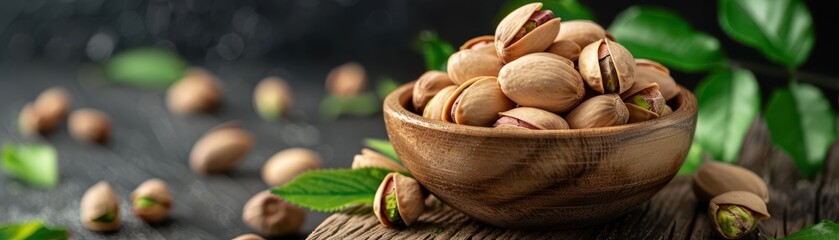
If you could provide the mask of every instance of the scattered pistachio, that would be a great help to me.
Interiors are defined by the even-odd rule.
[[[363,148],[361,154],[355,154],[352,165],[352,169],[356,169],[366,167],[374,167],[386,169],[394,171],[407,171],[404,167],[385,156],[377,152],[367,148]]]
[[[267,77],[260,82],[255,88],[253,98],[254,109],[256,110],[260,117],[266,120],[273,120],[278,118],[287,114],[292,105],[292,93],[286,81],[278,77]]]
[[[409,226],[417,220],[424,210],[425,206],[426,193],[422,188],[417,181],[410,177],[405,176],[399,173],[391,173],[386,176],[380,185],[375,195],[373,209],[374,213],[382,225],[386,227],[400,227]]]
[[[104,143],[109,139],[111,125],[109,116],[105,113],[101,111],[93,109],[86,108],[84,109],[79,109],[72,112],[69,118],[68,123],[69,131],[74,138],[79,141],[94,143]]]
[[[761,220],[768,219],[770,216],[766,208],[766,203],[758,196],[753,193],[744,191],[732,191],[720,195],[710,200],[708,211],[713,225],[718,234],[725,239],[738,239],[746,236],[756,228]]]
[[[333,69],[327,76],[326,85],[328,92],[332,95],[344,97],[349,97],[357,95],[363,91],[366,83],[366,73],[363,66],[356,62],[349,62]]]
[[[768,189],[764,181],[755,173],[745,168],[739,166],[715,162],[705,162],[696,172],[693,178],[693,191],[699,202],[703,202],[721,194],[732,191],[747,191],[755,194],[768,203],[769,201],[769,194]]]
[[[169,89],[167,95],[167,105],[170,111],[178,114],[185,115],[205,112],[209,112],[219,105],[222,99],[222,93],[219,81],[213,74],[203,69],[197,68],[193,68],[188,71],[183,78],[172,85]]]
[[[34,102],[26,104],[22,109],[18,117],[20,132],[26,135],[40,134],[44,135],[49,133],[57,127],[62,121],[68,110],[71,100],[70,96],[67,91],[60,87],[52,87],[40,93]]]
[[[172,207],[172,199],[166,183],[159,179],[151,179],[144,182],[135,189],[131,196],[134,214],[144,221],[151,223],[161,222],[167,218],[168,214]]]
[[[232,239],[233,240],[263,240],[265,239],[255,234],[244,234]]]
[[[305,219],[306,211],[298,207],[286,202],[278,196],[273,194],[268,191],[262,191],[254,196],[245,204],[242,217],[245,224],[254,230],[265,236],[271,236],[286,235],[298,232]]]
[[[80,215],[81,221],[88,230],[104,232],[117,230],[121,224],[119,205],[119,198],[111,186],[107,182],[101,181],[88,189],[83,196],[80,203]]]
[[[196,142],[191,151],[189,157],[191,169],[196,173],[207,174],[215,174],[228,172],[233,169],[244,156],[251,150],[254,140],[252,135],[248,132],[240,128],[234,123],[224,123],[209,131]]]
[[[300,174],[306,171],[321,168],[322,163],[319,154],[311,150],[303,148],[290,148],[277,153],[265,162],[262,168],[262,177],[265,183],[270,186],[280,186],[290,181]]]

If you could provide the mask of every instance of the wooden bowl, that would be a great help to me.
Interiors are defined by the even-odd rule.
[[[448,205],[484,223],[503,228],[541,230],[585,227],[617,218],[650,198],[674,178],[690,148],[696,123],[697,107],[695,96],[684,87],[671,104],[675,111],[670,115],[639,123],[604,128],[586,129],[528,131],[516,129],[501,129],[460,125],[424,118],[411,111],[412,84],[406,84],[390,94],[384,101],[384,117],[388,135],[399,157],[412,175],[427,189]]]

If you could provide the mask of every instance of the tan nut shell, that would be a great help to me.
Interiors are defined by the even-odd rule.
[[[418,80],[414,84],[412,97],[414,109],[418,112],[422,112],[425,106],[439,91],[448,86],[454,85],[453,83],[447,74],[444,72],[433,70],[427,72],[420,76]]]
[[[244,156],[251,150],[254,140],[252,134],[234,125],[228,124],[222,124],[211,130],[195,143],[190,153],[190,167],[194,172],[202,174],[215,174],[228,172],[233,169]]]
[[[52,120],[57,123],[61,123],[61,118],[67,113],[71,102],[71,98],[68,92],[64,89],[60,87],[52,87],[39,94],[33,104],[33,106],[37,113],[42,117]]]
[[[388,157],[367,148],[363,148],[361,154],[356,154],[354,157],[351,168],[354,169],[369,167],[373,167],[387,169],[393,171],[407,171],[407,169],[389,158]]]
[[[462,84],[453,92],[446,102],[445,106],[442,113],[442,120],[449,122],[466,125],[477,126],[490,126],[499,118],[498,113],[511,109],[515,107],[515,103],[506,97],[501,89],[496,77],[477,77]],[[454,104],[460,97],[460,101],[455,107]]]
[[[27,103],[21,110],[18,117],[18,122],[21,133],[25,135],[46,134],[50,132],[58,125],[59,119],[53,118],[48,118],[42,115],[37,113],[37,112],[31,103]]]
[[[718,233],[723,232],[715,216],[721,205],[735,205],[747,208],[756,214],[754,217],[760,220],[767,219],[771,217],[767,210],[765,202],[758,196],[753,193],[745,191],[731,191],[717,196],[710,200],[708,211],[708,215],[711,220],[712,224]],[[721,236],[724,238],[729,238],[725,236]]]
[[[363,91],[367,79],[365,70],[363,66],[356,62],[348,62],[331,70],[327,77],[326,84],[327,91],[332,95],[345,97],[354,96]]]
[[[529,107],[519,107],[500,113],[498,115],[510,117],[523,121],[542,130],[552,130],[569,129],[568,123],[559,115],[541,109]]]
[[[452,85],[444,88],[439,91],[428,103],[424,109],[422,113],[423,117],[435,120],[443,120],[443,112],[447,102],[452,93],[457,89],[458,86]]]
[[[585,91],[582,79],[577,71],[572,67],[562,61],[540,55],[531,54],[520,58],[504,66],[499,74],[498,81],[504,94],[520,106],[534,107],[557,113],[569,111],[582,101]]]
[[[395,172],[386,175],[376,192],[374,199],[373,210],[380,223],[386,227],[391,227],[392,224],[384,213],[386,210],[386,205],[383,206],[385,200],[387,188],[392,187],[396,194],[398,210],[404,224],[408,227],[417,220],[424,210],[425,206],[425,194],[418,182],[414,179]]]
[[[561,29],[555,38],[555,41],[566,40],[572,41],[578,44],[578,46],[583,47],[601,39],[606,38],[606,30],[598,24],[589,20],[570,20],[561,22]]]
[[[150,207],[144,208],[140,208],[134,204],[132,205],[134,214],[144,221],[152,223],[159,222],[166,219],[172,207],[172,198],[168,186],[164,181],[155,178],[147,180],[141,184],[131,193],[130,197],[133,203],[135,203],[141,198],[148,198],[153,200],[158,203]]]
[[[282,116],[286,115],[291,108],[293,103],[292,91],[284,79],[272,76],[271,77],[267,77],[259,82],[254,89],[253,98],[253,102],[254,108],[261,118],[268,120],[272,120]]]
[[[545,52],[549,52],[563,57],[568,59],[572,61],[578,61],[581,51],[581,47],[573,41],[569,40],[560,40],[553,43]]]
[[[508,14],[498,25],[495,31],[495,46],[498,57],[506,64],[526,54],[545,51],[554,41],[558,32],[560,31],[560,18],[555,18],[537,27],[516,42],[512,42],[515,36],[534,13],[542,8],[543,4],[536,2],[522,6]]]
[[[715,196],[732,191],[746,191],[751,192],[759,196],[765,202],[769,203],[769,194],[768,189],[764,181],[755,173],[745,168],[739,166],[714,162],[705,162],[696,172],[693,178],[693,191],[698,200],[701,202],[707,201]]]
[[[233,240],[263,240],[265,239],[255,234],[244,234],[232,239]]]
[[[642,81],[649,81],[657,83],[660,87],[659,90],[667,101],[677,96],[679,92],[679,88],[676,82],[669,74],[669,70],[659,63],[644,59],[636,59],[636,68],[635,73],[636,75],[635,79],[636,83]]]
[[[459,85],[473,78],[483,76],[488,76],[497,77],[500,70],[503,64],[497,56],[487,54],[474,50],[463,50],[455,53],[450,56],[447,65],[448,74],[452,82]]]
[[[222,94],[219,82],[213,74],[203,69],[197,68],[191,68],[185,76],[169,88],[167,94],[167,105],[171,112],[183,115],[207,112],[213,109],[219,105],[222,99]]]
[[[279,186],[287,183],[303,172],[321,168],[322,164],[320,156],[317,152],[304,148],[290,148],[276,153],[265,162],[262,168],[262,177],[265,183],[269,186]]]
[[[661,115],[661,117],[667,116],[668,115],[672,113],[673,113],[673,112],[672,108],[668,105],[665,105],[665,107]]]
[[[578,63],[579,67],[579,71],[587,85],[593,90],[599,93],[604,93],[603,78],[601,74],[598,53],[601,43],[605,41],[609,53],[614,64],[618,79],[620,88],[618,93],[622,93],[630,88],[634,84],[636,63],[633,57],[629,51],[621,45],[608,39],[601,39],[590,44],[582,50]]]
[[[92,231],[100,231],[102,232],[113,231],[119,228],[121,224],[121,221],[119,207],[119,197],[111,186],[106,181],[101,181],[88,189],[83,196],[80,203],[80,217],[81,221],[86,228]],[[116,215],[115,219],[109,223],[92,221],[95,219],[111,211],[115,211]]]
[[[111,125],[109,116],[105,113],[94,109],[84,108],[86,109],[80,109],[73,111],[69,118],[68,123],[69,132],[76,140],[85,142],[96,143],[104,143],[109,138]]]
[[[614,126],[626,124],[629,118],[629,114],[625,104],[617,94],[607,94],[594,97],[583,102],[568,114],[565,119],[568,123],[570,128],[577,129],[603,127]]]
[[[474,50],[492,55],[497,56],[494,44],[494,35],[482,35],[484,36],[479,36],[469,40],[460,47],[459,50],[465,50],[469,49]]]
[[[304,222],[306,214],[306,210],[288,203],[278,196],[273,194],[266,190],[259,193],[254,196],[244,205],[242,217],[244,223],[254,230],[265,236],[273,236],[286,235],[298,232]]]
[[[660,116],[657,113],[640,107],[632,103],[627,103],[626,106],[630,114],[628,123],[633,123],[645,121],[652,119],[658,118]],[[653,82],[647,81],[636,81],[630,89],[621,94],[621,98],[626,100],[641,91],[649,88],[657,90],[659,89],[659,85]]]

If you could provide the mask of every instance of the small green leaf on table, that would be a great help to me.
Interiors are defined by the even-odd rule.
[[[772,1],[758,0],[719,0],[719,22],[724,32],[734,39],[746,45],[757,49],[772,61],[794,68],[804,63],[807,59],[814,44],[814,31],[812,18],[803,0],[776,0]]]
[[[450,55],[455,52],[451,44],[439,38],[436,32],[426,30],[420,32],[414,43],[414,48],[418,51],[423,54],[426,64],[427,70],[433,70],[446,71],[447,61]]]
[[[633,6],[620,13],[609,27],[609,31],[616,37],[617,41],[630,50],[635,58],[645,58],[657,61],[672,68],[689,72],[693,72],[710,69],[724,65],[725,59],[719,41],[711,35],[694,30],[687,21],[672,11],[658,8]]]
[[[712,73],[699,83],[695,92],[698,104],[698,115],[695,139],[714,159],[733,164],[738,158],[746,133],[760,110],[760,93],[756,78],[750,71],[743,69],[736,69],[730,70],[726,69]]]
[[[384,99],[389,94],[398,88],[400,84],[391,78],[387,77],[384,77],[377,82],[376,89],[378,95],[380,99]]]
[[[107,62],[106,70],[109,78],[116,83],[139,87],[152,88],[165,88],[182,77],[188,67],[188,63],[175,53],[167,50],[156,48],[138,48],[129,50],[119,53]]]
[[[809,84],[791,82],[789,88],[778,89],[774,92],[768,104],[766,111],[766,121],[772,141],[792,157],[800,171],[806,176],[811,178],[815,176],[821,169],[829,149],[836,137],[836,118],[828,101],[819,89]]]
[[[825,219],[817,224],[811,225],[801,230],[782,239],[787,240],[832,240],[839,239],[839,225],[828,219]]]
[[[388,157],[395,162],[401,165],[402,164],[398,157],[392,144],[388,140],[384,139],[367,138],[365,141],[365,145],[370,148],[375,150],[384,155]]]
[[[697,143],[693,143],[689,151],[683,164],[677,174],[678,175],[688,175],[694,173],[699,167],[702,163],[702,155],[703,151],[701,146]]]
[[[0,239],[9,240],[64,240],[68,239],[68,234],[66,230],[62,228],[52,228],[45,226],[41,221],[32,221],[34,222],[22,223],[15,223],[0,225]]]
[[[49,145],[42,144],[30,145],[20,145],[8,142],[3,144],[2,163],[2,169],[7,174],[35,186],[46,188],[52,188],[58,183],[58,169],[57,154],[54,148]]]
[[[290,182],[284,185],[273,189],[272,193],[280,196],[287,202],[316,211],[329,212],[335,212],[356,204],[373,204],[375,193],[385,176],[392,171],[378,168],[361,168],[352,170],[348,169],[316,170],[303,173]]]
[[[330,95],[323,99],[320,105],[320,112],[323,117],[330,120],[334,120],[343,115],[356,116],[368,116],[378,112],[381,108],[380,102],[375,94],[371,92],[366,92],[361,94],[349,97]]]
[[[543,5],[542,10],[551,10],[555,16],[561,18],[562,21],[581,19],[594,20],[595,17],[592,11],[587,7],[583,5],[577,0],[542,0]],[[501,21],[504,17],[514,10],[526,4],[533,2],[533,0],[509,0],[504,2],[496,18],[496,23]]]

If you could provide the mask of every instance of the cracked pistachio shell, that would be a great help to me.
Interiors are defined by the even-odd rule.
[[[509,126],[540,130],[552,130],[569,129],[567,122],[559,115],[541,109],[529,107],[518,107],[498,114],[502,117],[496,123],[495,127],[505,126]]]
[[[504,94],[520,106],[534,107],[557,113],[568,112],[581,102],[585,94],[585,90],[582,79],[577,71],[565,61],[558,60],[559,56],[548,53],[538,53],[524,56],[504,66],[499,74],[498,81]],[[545,57],[550,54],[557,57]]]
[[[84,227],[92,231],[105,232],[117,230],[121,224],[119,205],[119,197],[111,186],[106,181],[101,181],[88,189],[83,196],[80,203],[80,217]],[[111,222],[96,221],[96,220],[110,213],[114,215]]]
[[[227,123],[219,125],[215,128],[210,130],[195,143],[190,153],[189,159],[191,168],[194,172],[202,174],[216,174],[228,172],[236,166],[252,148],[254,140],[252,134],[238,127],[238,125],[231,123]]]
[[[570,40],[560,40],[553,43],[545,52],[552,53],[563,57],[572,61],[578,61],[581,51],[581,46]]]
[[[244,234],[232,239],[233,240],[263,240],[265,239],[255,234]]]
[[[26,104],[22,109],[18,117],[19,125],[21,132],[26,135],[43,134],[47,134],[53,130],[60,124],[68,111],[71,100],[69,93],[64,89],[60,87],[52,87],[45,90],[38,95],[33,103]]]
[[[253,95],[253,102],[254,108],[261,118],[267,120],[273,120],[285,115],[286,115],[292,106],[292,92],[286,81],[282,78],[271,76],[260,81],[255,87]]]
[[[634,84],[636,63],[633,57],[629,51],[621,45],[613,41],[606,39],[601,39],[590,44],[583,49],[578,60],[579,71],[587,86],[598,93],[622,93],[629,89]],[[601,68],[601,64],[608,63],[608,68]],[[609,86],[613,86],[615,91],[610,91]]]
[[[367,148],[363,148],[361,154],[355,154],[351,167],[354,169],[369,167],[373,167],[387,169],[393,171],[408,171],[404,167],[387,157],[375,151],[371,150]]]
[[[171,112],[178,114],[184,115],[207,112],[215,108],[221,103],[222,95],[220,84],[216,77],[211,73],[203,69],[197,68],[193,68],[188,71],[186,75],[169,88],[167,94],[167,105]]]
[[[503,93],[496,77],[477,77],[462,84],[453,92],[446,102],[445,106],[442,113],[442,120],[458,124],[477,126],[490,126],[499,118],[498,113],[509,110],[515,107],[515,103],[509,99]]]
[[[303,224],[306,216],[306,211],[285,201],[267,190],[259,193],[254,196],[244,205],[242,217],[244,223],[252,229],[265,236],[276,236],[292,234],[298,232],[300,228]]]
[[[414,84],[412,98],[413,106],[417,112],[422,112],[426,104],[441,90],[446,87],[454,84],[446,73],[440,71],[432,70],[422,74]]]
[[[767,219],[771,217],[767,210],[765,201],[758,196],[751,192],[743,191],[730,191],[722,194],[711,199],[708,208],[708,215],[715,229],[720,236],[726,239],[737,239],[745,236],[755,229],[759,221]],[[734,236],[726,235],[721,222],[718,222],[719,211],[729,205],[738,207],[745,210],[741,214],[748,215],[744,217],[738,217],[731,220],[736,222],[728,224],[734,224],[734,228],[739,228],[739,233]],[[752,221],[741,222],[747,219]]]
[[[489,76],[496,77],[498,74],[503,64],[497,56],[483,53],[476,50],[467,49],[456,52],[449,57],[447,65],[448,74],[454,84],[459,85],[473,78],[483,76]]]
[[[84,109],[80,109],[73,111],[69,117],[68,124],[69,132],[76,140],[85,142],[96,143],[105,143],[109,137],[111,125],[109,116],[105,113],[94,109],[86,108]]]
[[[440,90],[426,105],[422,113],[423,117],[436,120],[443,120],[443,113],[446,103],[451,95],[458,87],[454,85],[450,85]]]
[[[633,123],[645,121],[652,119],[658,118],[660,115],[656,112],[641,107],[633,103],[631,98],[636,94],[642,91],[647,90],[654,91],[658,91],[659,87],[657,83],[645,81],[637,81],[631,88],[622,94],[621,93],[621,98],[626,102],[626,106],[629,111],[629,123]],[[666,106],[666,103],[660,93],[655,93],[655,95],[659,97],[656,99]]]
[[[42,115],[37,113],[37,112],[31,103],[27,103],[21,110],[18,117],[18,122],[21,133],[25,135],[46,134],[52,131],[58,124],[58,119],[52,118],[48,118]]]
[[[426,194],[418,182],[414,179],[395,172],[386,175],[376,192],[374,199],[373,210],[380,223],[386,227],[390,227],[394,225],[387,217],[387,212],[385,198],[388,194],[395,192],[397,205],[397,210],[404,226],[409,226],[417,220],[424,210]]]
[[[695,173],[693,179],[693,191],[698,200],[701,202],[707,201],[715,196],[732,191],[746,191],[754,193],[767,203],[769,202],[769,194],[768,189],[764,181],[755,173],[745,168],[739,166],[714,162],[705,162]]]
[[[355,96],[356,95],[363,91],[366,83],[366,72],[364,68],[360,63],[354,62],[349,62],[332,69],[329,73],[326,80],[326,86],[327,90],[331,95],[345,97]]]
[[[151,223],[161,222],[167,218],[168,214],[172,207],[172,198],[168,187],[166,183],[159,179],[149,179],[138,186],[130,195],[132,201],[133,211],[136,216],[145,221]],[[155,202],[155,204],[151,206],[142,206],[137,203],[142,198],[148,199]]]
[[[567,40],[576,43],[579,47],[587,46],[594,42],[607,37],[605,28],[594,22],[589,20],[570,20],[561,22],[561,29],[555,38],[555,41]]]
[[[679,94],[679,88],[676,82],[669,74],[669,70],[662,65],[656,62],[644,59],[636,59],[635,79],[636,83],[640,81],[648,81],[657,83],[660,88],[659,90],[667,101],[671,100]]]
[[[554,41],[560,29],[560,18],[554,18],[540,25],[520,39],[514,42],[513,41],[516,35],[535,12],[541,10],[543,4],[537,2],[524,5],[513,11],[502,19],[495,31],[495,46],[498,57],[506,64],[522,56],[532,53],[545,51]]]
[[[554,53],[546,52],[540,52],[538,53],[532,53],[527,55],[530,56],[539,56],[546,57],[561,61],[562,62],[566,64],[572,68],[576,68],[574,62],[564,57]]]
[[[474,50],[492,55],[497,56],[494,44],[494,36],[490,35],[482,35],[484,36],[479,36],[469,40],[460,47],[459,50],[465,50],[469,49]]]
[[[568,114],[565,118],[571,129],[578,129],[602,127],[614,126],[626,124],[629,118],[629,114],[626,106],[618,94],[606,94],[593,97],[583,102]]]
[[[275,154],[266,161],[262,168],[262,177],[265,183],[269,186],[279,186],[287,183],[303,172],[321,168],[322,162],[319,154],[311,150],[304,148],[289,148]]]

